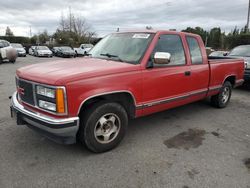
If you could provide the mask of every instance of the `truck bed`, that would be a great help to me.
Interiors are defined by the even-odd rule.
[[[209,87],[210,89],[213,88],[219,87],[223,84],[224,80],[227,76],[235,76],[235,85],[236,87],[238,83],[242,83],[243,80],[242,79],[244,72],[244,61],[245,60],[236,58],[228,57],[208,57],[208,60],[210,68],[210,80]]]

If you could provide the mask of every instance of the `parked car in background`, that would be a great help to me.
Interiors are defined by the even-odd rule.
[[[53,47],[51,50],[54,56],[58,56],[57,55],[59,48],[60,47]]]
[[[230,57],[243,58],[245,62],[245,69],[244,80],[249,82],[250,80],[250,45],[241,45],[239,46],[238,46],[234,48],[229,52],[228,56]]]
[[[222,57],[227,55],[228,53],[228,51],[216,51],[212,52],[208,55],[211,57]]]
[[[26,51],[24,47],[23,48],[22,44],[16,43],[11,43],[11,46],[16,49],[17,53],[19,57],[26,57]]]
[[[35,49],[36,46],[32,46],[29,48],[29,52],[28,50],[29,55],[34,55]]]
[[[206,48],[206,52],[208,56],[213,52],[216,51],[211,47],[206,47],[205,50]]]
[[[21,68],[16,71],[16,78],[17,90],[12,96],[11,108],[12,116],[17,118],[17,124],[27,125],[34,130],[59,143],[72,144],[79,140],[93,152],[104,152],[112,149],[118,145],[125,135],[128,125],[128,120],[201,100],[209,97],[212,105],[218,108],[224,108],[229,104],[233,88],[243,84],[244,66],[244,60],[225,57],[208,59],[201,36],[187,33],[168,31],[159,31],[147,30],[145,31],[113,33],[104,38],[92,49],[89,57],[78,59],[71,59],[67,61],[58,61],[41,64],[37,64]],[[193,115],[198,115],[194,110]],[[189,112],[190,118],[193,112]]]
[[[15,63],[15,62],[17,58],[17,53],[16,49],[13,48],[8,41],[4,40],[0,40],[0,63],[1,63],[5,60],[9,60],[9,62]]]
[[[76,57],[76,53],[71,47],[67,46],[61,46],[63,47],[59,47],[57,53],[55,54],[59,57]]]
[[[46,46],[36,46],[34,51],[34,55],[38,57],[53,57],[53,54],[51,50]]]
[[[75,51],[77,56],[83,56],[87,55],[87,53],[95,46],[91,44],[81,44],[79,48],[74,48],[74,52]]]

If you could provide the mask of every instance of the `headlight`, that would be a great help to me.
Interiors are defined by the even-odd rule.
[[[56,88],[52,88],[41,86],[36,86],[36,94],[38,106],[43,109],[55,112],[59,114],[66,114],[67,110],[66,109],[66,101],[65,97],[66,93],[65,92],[65,88],[61,87]]]
[[[37,86],[36,90],[37,92],[37,94],[51,98],[55,98],[55,89],[53,89],[41,86]]]
[[[47,110],[54,111],[55,113],[56,109],[56,104],[49,102],[41,100],[39,100],[39,107]]]

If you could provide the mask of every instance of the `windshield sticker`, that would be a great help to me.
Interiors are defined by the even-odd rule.
[[[142,34],[134,34],[132,38],[136,38],[145,39],[149,38],[150,34],[146,34],[140,33]]]

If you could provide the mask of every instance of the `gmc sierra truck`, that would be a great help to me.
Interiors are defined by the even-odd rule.
[[[72,144],[79,140],[93,152],[104,152],[112,149],[120,143],[126,132],[129,119],[147,115],[204,99],[210,97],[212,105],[218,108],[225,108],[230,100],[232,89],[243,83],[244,67],[244,60],[224,57],[208,59],[202,39],[194,34],[170,31],[150,31],[121,32],[111,34],[102,39],[89,53],[88,57],[76,59],[58,61],[32,65],[18,69],[16,73],[16,79],[17,91],[12,95],[11,104],[11,113],[19,125],[24,124],[45,136],[59,143]]]

